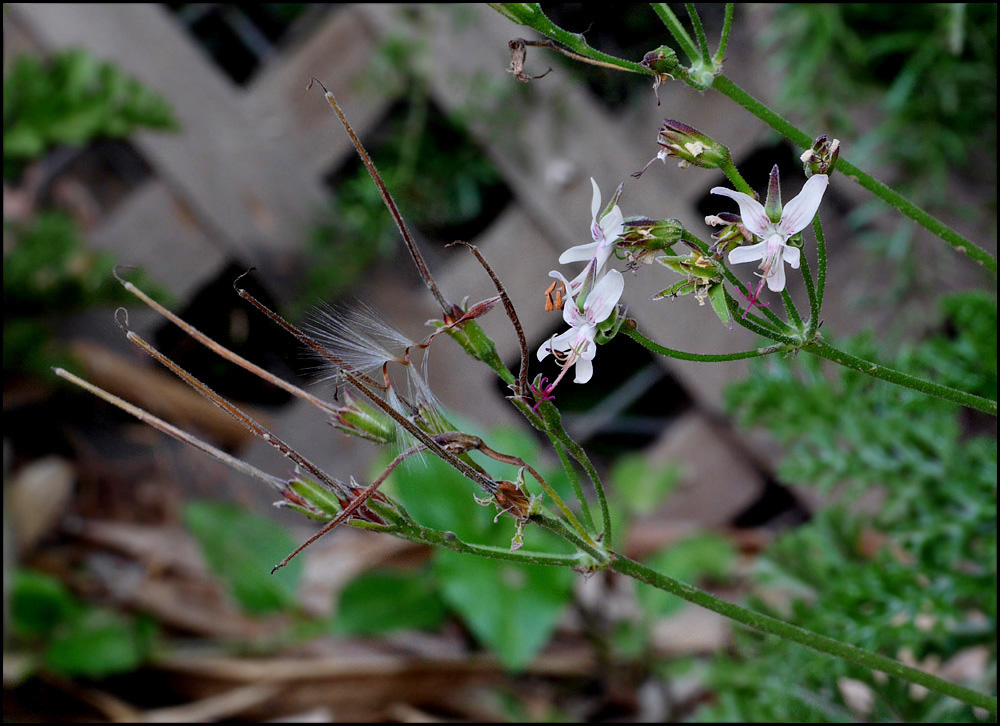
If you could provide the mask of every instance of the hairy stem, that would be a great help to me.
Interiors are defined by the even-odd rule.
[[[627,321],[622,329],[623,333],[647,349],[654,353],[668,357],[684,360],[702,362],[718,362],[733,361],[760,357],[790,349],[786,344],[781,343],[752,350],[729,354],[700,354],[677,350],[660,345],[647,338],[634,327],[634,321]]]
[[[652,3],[651,6],[681,48],[688,57],[691,63],[696,63],[700,56],[694,42],[683,25],[670,8],[667,3]]]
[[[732,604],[680,581],[657,572],[621,555],[613,555],[610,566],[613,570],[667,592],[757,630],[777,636],[834,656],[923,686],[934,691],[987,710],[994,714],[998,711],[996,699],[950,682],[885,657],[799,627],[775,618]]]
[[[998,402],[936,383],[862,359],[833,347],[821,340],[814,340],[801,349],[805,351],[878,379],[882,380],[981,411],[996,416]]]
[[[813,278],[810,264],[808,258],[804,249],[800,249],[800,257],[802,274],[810,306],[810,316],[806,331],[806,335],[807,339],[813,337],[818,326],[820,313],[820,303]]]
[[[589,529],[594,530],[594,523],[588,502],[583,492],[579,477],[570,460],[562,443],[547,431],[550,441],[558,456],[568,479],[579,502],[580,502],[582,515]]]
[[[591,480],[594,486],[602,516],[602,522],[603,530],[601,536],[602,542],[610,542],[612,535],[612,526],[609,506],[601,478],[583,448],[571,438],[562,425],[560,413],[554,405],[548,402],[543,402],[540,407],[541,417],[544,423],[546,433],[564,446],[569,454],[580,464]]]
[[[720,39],[720,43],[714,58],[715,65],[721,65],[724,60],[728,44],[733,18],[735,3],[726,3],[724,22]]]
[[[685,6],[691,21],[695,34],[700,52],[702,62],[707,66],[711,66],[711,55],[706,34],[700,17],[697,11],[697,6],[693,3],[686,3]]]
[[[813,226],[817,247],[817,271],[816,286],[817,308],[821,310],[823,302],[825,289],[827,270],[827,251],[825,239],[819,213],[818,212],[813,221]],[[810,330],[810,333],[814,333],[820,322],[818,319],[813,321],[813,326]]]

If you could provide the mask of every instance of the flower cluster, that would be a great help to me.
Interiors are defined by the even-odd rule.
[[[595,180],[591,179],[593,187],[591,232],[592,242],[567,249],[559,258],[560,264],[586,261],[585,268],[572,280],[568,280],[558,269],[548,273],[565,287],[565,300],[561,299],[564,319],[570,329],[546,341],[538,350],[537,356],[540,361],[552,354],[561,364],[561,370],[554,382],[537,392],[540,398],[546,400],[551,396],[551,392],[570,368],[575,366],[575,383],[587,383],[593,375],[593,360],[596,354],[597,336],[602,329],[613,326],[613,316],[624,288],[624,278],[620,272],[613,269],[600,276],[613,251],[615,242],[623,234],[624,224],[622,212],[616,203],[602,213],[601,193]]]

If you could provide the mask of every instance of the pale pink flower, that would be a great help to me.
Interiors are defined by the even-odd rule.
[[[571,366],[576,366],[574,382],[587,383],[593,375],[593,362],[597,346],[595,340],[599,325],[611,315],[623,293],[624,278],[618,270],[610,270],[593,288],[584,300],[582,312],[571,296],[566,301],[563,308],[564,319],[571,329],[545,342],[537,352],[538,360],[544,360],[551,352],[560,362],[563,369],[549,390],[553,388]]]
[[[711,193],[728,197],[736,201],[739,206],[743,223],[750,232],[764,241],[757,244],[737,247],[730,251],[728,259],[731,265],[761,260],[762,277],[771,291],[780,292],[785,288],[785,274],[783,262],[787,262],[795,270],[800,265],[800,250],[787,244],[788,239],[802,230],[810,224],[817,211],[829,182],[828,175],[817,174],[807,180],[801,192],[783,207],[780,220],[776,222],[771,221],[765,212],[765,207],[749,195],[722,187],[712,188]]]

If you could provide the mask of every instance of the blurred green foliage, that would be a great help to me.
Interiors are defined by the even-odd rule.
[[[389,632],[402,629],[435,630],[443,624],[447,616],[447,610],[432,580],[423,571],[411,573],[404,572],[374,571],[360,576],[341,592],[335,626],[338,631],[349,634],[366,635]]]
[[[296,558],[274,575],[269,573],[264,563],[278,563],[299,545],[298,541],[286,530],[271,520],[229,504],[201,501],[188,504],[184,514],[184,521],[188,530],[198,542],[203,556],[213,572],[225,585],[234,598],[247,613],[257,615],[293,610],[296,604],[296,591],[302,572],[303,560]]]
[[[813,487],[838,496],[841,504],[821,511],[812,522],[782,536],[766,553],[755,578],[762,588],[754,606],[786,618],[806,628],[895,658],[909,654],[928,669],[980,647],[987,652],[985,672],[957,679],[980,691],[996,693],[997,539],[996,432],[971,430],[955,405],[843,369],[832,380],[823,375],[821,361],[805,356],[795,361],[769,358],[756,365],[750,379],[730,388],[728,399],[746,425],[762,425],[788,447],[778,475],[787,484]],[[718,658],[709,676],[718,701],[700,714],[705,721],[837,721],[862,716],[870,720],[935,721],[976,721],[972,708],[940,696],[912,691],[908,685],[783,641],[741,633],[739,659]],[[991,296],[972,292],[943,300],[944,330],[889,362],[896,368],[951,384],[961,383],[980,396],[996,394],[996,299]],[[860,682],[873,697],[870,713],[858,713],[844,695],[844,678]],[[878,359],[871,338],[853,340],[848,348],[870,359]],[[873,515],[853,505],[870,492],[884,500]]]
[[[508,669],[518,670],[526,666],[546,643],[572,596],[573,573],[562,568],[518,564],[439,549],[434,552],[429,573],[442,600],[461,618],[477,639],[493,652]],[[479,505],[473,497],[479,493],[468,480],[442,461],[428,456],[426,463],[416,463],[392,475],[394,495],[414,519],[421,524],[454,533],[465,541],[508,549],[514,534],[512,519],[505,517],[496,519],[496,509]],[[537,461],[539,451],[536,442],[526,432],[503,428],[489,435],[490,445],[500,451]],[[555,552],[567,552],[565,543],[537,527],[529,527],[525,534],[525,549]],[[548,481],[564,492],[567,484],[559,472],[543,471]],[[505,466],[502,475],[512,479],[517,475],[514,467]]]
[[[100,138],[121,138],[141,128],[171,130],[177,127],[169,106],[162,98],[117,68],[80,49],[57,53],[49,62],[28,55],[15,59],[3,82],[4,181],[15,185],[26,166],[60,145],[81,146]],[[65,364],[61,353],[51,345],[53,316],[92,306],[123,302],[128,295],[112,277],[113,257],[87,249],[75,220],[61,212],[31,210],[35,216],[25,220],[4,220],[3,280],[4,284],[4,377],[16,373],[46,376],[51,364]],[[163,291],[153,288],[154,296],[163,299]]]
[[[16,59],[4,80],[3,95],[4,161],[3,173],[5,181],[16,178],[27,162],[39,158],[58,145],[82,146],[98,138],[121,139],[140,129],[177,130],[177,124],[169,105],[163,98],[127,74],[115,64],[102,61],[86,51],[77,49],[57,53],[48,61],[32,56],[22,56]]]
[[[106,609],[83,603],[55,578],[41,573],[25,570],[14,570],[10,592],[10,625],[12,633],[24,642],[35,643],[40,654],[37,665],[67,676],[99,678],[134,670],[149,657],[157,631],[156,624],[146,618],[122,615]]]

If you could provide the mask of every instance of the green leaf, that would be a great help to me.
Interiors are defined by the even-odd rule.
[[[132,621],[108,610],[89,610],[63,627],[53,640],[45,655],[45,663],[53,669],[68,675],[98,678],[133,670],[141,665],[147,657],[156,626],[150,621]]]
[[[22,570],[14,571],[11,593],[11,624],[14,633],[21,637],[47,637],[61,624],[70,619],[78,612],[80,608],[75,598],[59,580],[41,573]]]
[[[446,616],[444,605],[434,589],[434,582],[424,574],[411,574],[380,572],[372,572],[355,579],[342,593],[336,622],[339,631],[348,634],[364,635],[402,629],[432,630],[441,626]]]
[[[538,566],[523,566],[507,562],[476,557],[451,551],[439,551],[435,556],[433,571],[439,579],[444,598],[462,617],[476,637],[492,651],[506,668],[516,671],[525,667],[548,640],[572,594],[571,586],[574,574],[566,569]]]
[[[243,609],[250,613],[261,614],[291,609],[295,606],[297,586],[301,576],[302,560],[297,558],[272,576],[270,569],[297,547],[299,542],[278,524],[257,514],[230,505],[207,502],[194,502],[187,506],[184,517],[185,525],[199,543],[203,555],[214,573],[220,578]]]
[[[687,583],[693,582],[700,577],[723,578],[729,574],[734,563],[736,555],[735,549],[729,541],[718,535],[707,533],[689,537],[674,544],[646,560],[645,564],[659,572]],[[641,608],[651,617],[663,617],[675,612],[685,604],[681,598],[641,583],[636,591]]]

